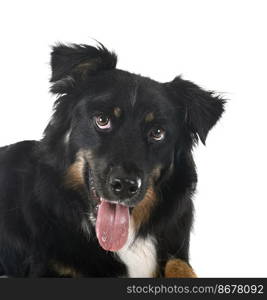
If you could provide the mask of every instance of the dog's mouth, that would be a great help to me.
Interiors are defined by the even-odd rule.
[[[97,190],[94,183],[93,176],[90,176],[89,184],[90,188],[90,192],[92,197],[95,204],[94,214],[96,218],[96,223],[95,225],[97,238],[100,245],[104,250],[111,251],[118,251],[126,244],[128,237],[130,218],[130,207],[115,201],[110,201],[98,195]]]

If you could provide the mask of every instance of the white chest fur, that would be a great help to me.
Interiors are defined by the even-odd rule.
[[[122,249],[117,252],[117,254],[121,260],[127,267],[128,273],[128,277],[136,278],[139,277],[153,277],[157,266],[156,243],[155,239],[151,236],[147,236],[145,239],[141,238],[134,239],[135,233],[132,226],[130,224],[128,241]]]

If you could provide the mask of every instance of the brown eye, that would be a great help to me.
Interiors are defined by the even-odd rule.
[[[155,128],[151,129],[149,133],[149,137],[156,141],[160,141],[164,139],[165,137],[165,130],[161,128]]]
[[[101,114],[95,117],[95,124],[96,124],[98,128],[103,129],[107,129],[111,128],[111,122],[109,116],[108,116],[104,114]]]

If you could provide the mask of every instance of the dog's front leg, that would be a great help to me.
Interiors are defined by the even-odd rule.
[[[184,261],[180,259],[173,258],[168,260],[165,266],[164,275],[164,277],[169,278],[195,278],[197,277],[193,269]]]

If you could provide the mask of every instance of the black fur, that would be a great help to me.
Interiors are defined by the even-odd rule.
[[[127,268],[113,253],[103,250],[99,245],[96,237],[94,224],[87,219],[88,235],[81,228],[82,220],[95,209],[91,180],[98,195],[116,201],[108,186],[108,181],[117,167],[129,176],[133,174],[142,178],[142,187],[136,195],[124,202],[132,209],[142,201],[149,185],[150,175],[155,167],[160,166],[160,176],[154,180],[153,184],[157,199],[149,215],[149,219],[143,223],[137,232],[137,236],[145,237],[149,234],[153,235],[157,241],[157,258],[159,266],[159,275],[163,274],[164,266],[167,260],[172,257],[180,258],[188,262],[189,240],[193,214],[192,196],[197,182],[197,176],[192,155],[192,148],[199,139],[205,143],[208,132],[215,124],[223,112],[224,101],[211,92],[205,91],[193,83],[178,77],[171,82],[163,84],[144,77],[116,69],[116,56],[101,45],[97,48],[85,45],[59,45],[53,48],[51,61],[52,73],[52,92],[58,94],[52,119],[45,130],[43,139],[39,141],[25,141],[0,148],[0,273],[10,276],[23,277],[61,276],[53,266],[58,263],[72,268],[81,276],[127,276]],[[84,186],[72,186],[72,182],[66,184],[66,177],[69,169],[75,162],[78,152],[82,149],[94,152],[93,159],[97,166],[89,168],[89,161],[84,163],[83,170]],[[112,115],[112,130],[102,131],[96,127],[95,118],[101,112],[111,117],[114,107],[121,108],[121,116],[117,118]],[[164,128],[165,138],[158,142],[151,138],[151,128]],[[146,114],[154,112],[154,119],[149,122],[144,121]]]

